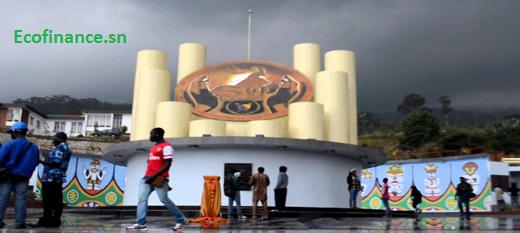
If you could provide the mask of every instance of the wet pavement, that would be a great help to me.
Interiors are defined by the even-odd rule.
[[[472,216],[471,220],[461,220],[454,214],[448,214],[444,215],[434,214],[429,215],[425,213],[419,222],[412,218],[359,217],[353,218],[276,218],[265,221],[260,220],[254,221],[249,219],[243,220],[232,220],[228,223],[222,224],[207,224],[191,223],[182,232],[199,232],[248,233],[284,233],[303,232],[318,233],[341,232],[410,232],[414,231],[433,232],[520,232],[520,215],[509,216],[503,215],[478,215]],[[91,214],[64,213],[62,220],[62,226],[58,228],[38,228],[14,229],[14,221],[13,210],[9,207],[4,220],[7,224],[0,232],[29,232],[33,233],[42,232],[131,232],[125,229],[134,223],[135,217],[131,216],[123,216]],[[148,230],[139,232],[173,232],[172,227],[174,223],[170,217],[158,216],[147,217]],[[36,222],[42,209],[29,209],[27,223]]]

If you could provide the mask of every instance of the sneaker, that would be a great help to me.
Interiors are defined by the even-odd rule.
[[[133,225],[128,227],[125,229],[133,230],[131,229],[136,230],[143,230],[147,229],[147,225],[146,224],[140,225],[142,224],[135,224]]]
[[[247,217],[243,215],[242,215],[238,218],[241,219],[247,219]]]
[[[5,224],[2,220],[0,223],[0,228],[4,228],[6,226],[6,222]]]
[[[185,220],[181,223],[177,223],[174,227],[173,229],[174,231],[183,229],[185,225],[188,225],[189,221],[186,217]]]
[[[271,210],[271,212],[278,212],[280,210],[276,209],[272,209],[274,210]]]
[[[23,229],[27,228],[26,224],[15,224],[15,229]]]

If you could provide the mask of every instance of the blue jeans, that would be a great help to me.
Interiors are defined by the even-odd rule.
[[[519,205],[518,200],[518,196],[514,196],[516,197],[511,197],[511,205],[515,208],[517,208]]]
[[[8,180],[8,181],[0,183],[0,222],[2,222],[4,218],[7,207],[10,197],[11,192],[14,192],[15,206],[15,212],[16,224],[25,224],[27,212],[26,211],[26,198],[27,198],[26,194],[28,186],[29,181],[18,181]]]
[[[237,209],[237,213],[239,218],[242,216],[241,205],[240,196],[238,192],[236,195],[235,193],[235,197],[228,197],[229,202],[228,203],[228,218],[231,218],[233,213],[233,201],[236,202]]]
[[[168,196],[168,181],[167,179],[163,186],[159,188],[145,183],[145,178],[140,180],[139,187],[138,196],[137,215],[137,219],[136,223],[143,225],[146,224],[146,217],[148,205],[148,199],[150,194],[155,190],[160,200],[165,206],[169,211],[171,215],[175,218],[177,223],[181,223],[185,220],[185,216],[178,208]]]
[[[461,194],[458,199],[458,205],[460,212],[460,213],[462,217],[464,213],[463,208],[463,204],[465,205],[466,209],[465,213],[467,218],[469,218],[469,212],[470,206],[469,208],[470,201],[467,195],[468,194]]]
[[[349,189],[349,193],[350,195],[349,200],[350,208],[356,207],[357,197],[358,194],[360,190],[351,189],[350,191]]]
[[[383,203],[386,209],[385,215],[388,216],[392,215],[391,214],[390,208],[389,205],[389,199],[387,198],[382,198]]]

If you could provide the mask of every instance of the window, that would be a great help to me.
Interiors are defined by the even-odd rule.
[[[64,132],[65,130],[65,128],[66,122],[55,122],[54,127],[53,133],[54,132]]]
[[[14,110],[10,109],[8,111],[7,117],[7,121],[13,121],[14,119]]]
[[[109,115],[89,115],[87,121],[87,127],[94,127],[94,126],[97,121],[98,127],[110,127],[111,125],[111,116]]]
[[[30,122],[29,122],[32,127],[34,124],[34,117],[31,116],[30,118]]]
[[[122,125],[122,115],[114,115],[113,125],[112,129],[113,128],[119,129]]]
[[[72,122],[71,131],[71,133],[81,133],[82,131],[82,123],[84,122]]]
[[[39,129],[40,129],[40,122],[41,121],[37,120],[37,124],[36,128]]]

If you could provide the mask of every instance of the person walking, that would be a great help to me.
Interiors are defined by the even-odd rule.
[[[357,208],[357,198],[358,194],[361,189],[361,183],[360,179],[357,175],[356,169],[351,169],[348,176],[347,177],[347,181],[349,193],[349,200],[350,208]]]
[[[382,200],[386,210],[385,213],[385,217],[391,217],[391,212],[389,204],[389,197],[390,199],[389,190],[388,179],[386,178],[383,179],[383,186],[380,185],[378,180],[376,177],[376,182],[379,188],[381,189],[382,193]]]
[[[241,206],[240,189],[238,183],[238,179],[241,175],[241,172],[237,170],[233,170],[233,174],[231,176],[227,177],[224,183],[224,191],[226,196],[228,196],[228,218],[231,219],[233,214],[233,202],[237,203],[236,204],[237,210],[237,217],[240,219],[247,219],[247,217],[242,214]]]
[[[503,210],[505,207],[505,201],[503,195],[504,194],[503,190],[499,187],[498,186],[492,191],[494,192],[498,207],[500,211],[504,211]]]
[[[510,189],[509,187],[509,191],[508,189],[511,199],[511,205],[513,208],[517,208],[519,207],[518,196],[519,198],[519,193],[520,189],[518,188],[516,183],[512,183]]]
[[[146,220],[146,216],[147,212],[149,195],[155,190],[160,200],[165,206],[176,220],[176,224],[173,228],[173,230],[179,230],[189,223],[189,221],[168,196],[169,187],[168,184],[169,172],[172,162],[174,148],[169,143],[164,140],[165,131],[161,128],[153,128],[150,133],[150,141],[156,143],[151,149],[149,155],[147,168],[144,177],[139,182],[137,211],[136,222],[133,226],[126,227],[129,229],[143,230],[147,229]]]
[[[420,191],[419,191],[415,185],[412,185],[411,188],[412,206],[414,209],[417,215],[418,215],[423,211],[417,207],[421,202],[422,204],[422,195]]]
[[[268,175],[264,174],[264,170],[263,166],[258,168],[258,173],[254,174],[250,179],[249,184],[254,186],[253,191],[253,208],[252,219],[255,220],[257,219],[257,211],[258,202],[259,200],[262,204],[263,209],[262,214],[262,219],[267,221],[268,217],[267,196],[267,188],[270,184],[270,181]]]
[[[286,210],[285,209],[286,205],[287,192],[288,180],[289,179],[287,173],[286,175],[287,169],[288,168],[284,166],[280,166],[279,169],[279,173],[277,183],[274,189],[275,203],[276,209],[272,210],[273,212]]]
[[[41,178],[42,187],[43,211],[43,217],[39,218],[38,222],[34,224],[27,224],[31,227],[60,227],[61,223],[61,218],[63,211],[63,183],[65,183],[67,179],[66,174],[72,153],[67,143],[67,135],[63,132],[58,132],[53,137],[52,141],[55,148],[39,163],[43,164],[43,174]]]
[[[3,221],[11,193],[14,193],[15,207],[15,229],[22,229],[26,228],[26,219],[27,213],[26,208],[27,190],[29,183],[29,181],[39,161],[39,155],[40,151],[36,145],[26,139],[28,128],[26,124],[22,122],[15,122],[7,132],[11,134],[12,140],[4,143],[0,149],[0,168],[6,168],[10,174],[7,179],[0,181],[0,228],[2,228],[6,225]]]
[[[463,220],[465,215],[467,220],[470,220],[470,200],[469,196],[473,191],[473,190],[472,186],[468,183],[464,177],[460,177],[460,182],[457,186],[456,191],[456,196],[458,205],[460,212],[460,216],[461,220]],[[465,214],[463,210],[463,205],[465,205],[466,209]]]

